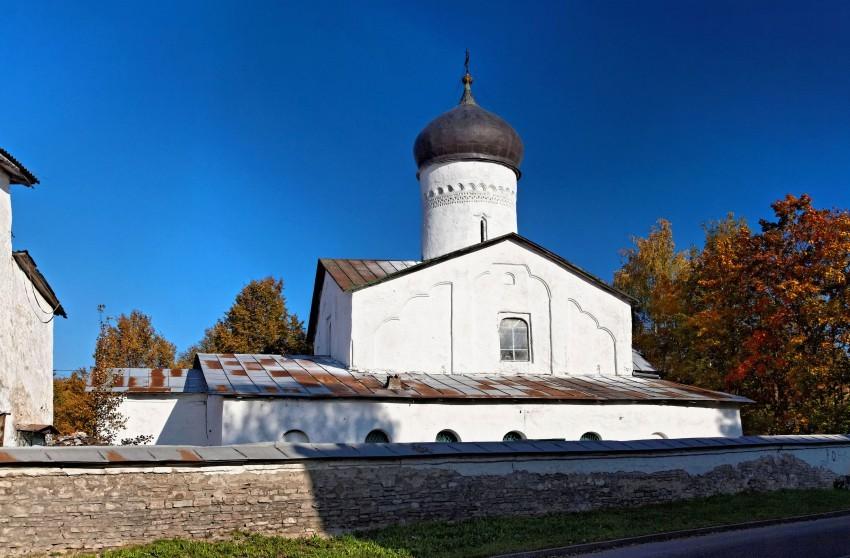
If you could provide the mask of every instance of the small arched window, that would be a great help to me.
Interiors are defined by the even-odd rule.
[[[309,443],[309,437],[303,431],[299,430],[290,430],[285,432],[283,436],[283,441],[290,443]]]
[[[521,432],[517,431],[510,431],[503,436],[503,441],[508,442],[522,441],[526,438]]]
[[[456,433],[450,430],[441,430],[437,435],[435,439],[436,442],[449,443],[459,442],[461,440]]]
[[[600,441],[603,439],[602,438],[598,433],[594,432],[587,432],[581,435],[580,440],[583,441]]]
[[[480,234],[481,242],[485,242],[487,239],[487,222],[486,218],[481,218],[480,223]]]
[[[500,345],[500,359],[503,361],[529,361],[529,329],[526,321],[518,318],[504,318],[500,323],[499,329]]]
[[[653,431],[652,436],[661,439],[668,439],[668,437],[665,433],[659,432],[654,432]]]
[[[365,443],[389,443],[390,440],[387,434],[383,430],[376,429],[369,432],[365,439]]]

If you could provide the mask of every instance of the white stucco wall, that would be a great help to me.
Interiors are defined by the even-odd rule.
[[[609,440],[646,439],[656,437],[733,437],[742,435],[739,412],[736,408],[722,408],[632,404],[475,404],[418,403],[370,401],[273,399],[224,399],[222,416],[222,444],[279,441],[287,430],[301,430],[307,434],[311,442],[346,443],[361,443],[373,429],[383,430],[393,442],[432,442],[441,430],[447,429],[456,433],[462,441],[500,441],[507,432],[518,431],[528,438],[553,438],[575,440],[587,432],[594,432]]]
[[[514,171],[500,164],[478,161],[458,161],[431,165],[420,172],[420,189],[422,204],[422,257],[426,260],[481,242],[481,220],[486,219],[486,238],[492,238],[517,231],[516,199],[517,193],[517,178]]]
[[[328,355],[347,366],[350,364],[351,312],[352,293],[344,293],[330,275],[326,271],[319,305],[318,318],[313,348],[316,355]]]
[[[51,424],[53,419],[53,333],[52,310],[49,304],[33,287],[12,257],[11,231],[12,221],[11,197],[8,177],[0,171],[0,412],[8,412],[2,445],[10,446],[17,445],[15,425],[25,423]]]
[[[357,370],[398,372],[587,375],[630,375],[632,371],[631,352],[631,310],[629,304],[570,271],[512,241],[506,241],[355,292],[351,299],[351,320],[350,367]],[[500,360],[498,326],[502,318],[513,316],[524,318],[530,325],[532,354],[530,362],[504,362]]]
[[[169,444],[208,445],[216,443],[220,436],[220,423],[221,419],[220,406],[216,409],[215,405],[208,406],[208,396],[204,394],[174,394],[162,395],[145,394],[126,396],[118,408],[127,420],[125,427],[116,435],[116,443],[126,438],[135,438],[142,435],[154,437],[151,443],[160,445]]]

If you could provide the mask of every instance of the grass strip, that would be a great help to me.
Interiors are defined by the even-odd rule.
[[[103,552],[104,558],[329,558],[333,557],[406,558],[473,558],[505,553],[594,542],[672,531],[780,518],[850,509],[850,490],[797,490],[728,495],[634,508],[614,509],[519,518],[513,517],[475,519],[456,522],[431,522],[397,526],[348,536],[329,538],[290,539],[257,535],[237,534],[231,539],[223,541],[164,540],[145,545]]]

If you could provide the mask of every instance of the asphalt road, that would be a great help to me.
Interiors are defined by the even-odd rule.
[[[777,525],[646,544],[580,555],[587,558],[772,558],[850,558],[850,516]]]

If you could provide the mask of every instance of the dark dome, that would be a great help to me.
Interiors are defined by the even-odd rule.
[[[439,116],[427,125],[417,137],[414,146],[414,156],[419,170],[428,163],[464,160],[478,160],[495,162],[508,166],[520,177],[519,168],[524,150],[522,142],[516,131],[500,117],[478,106],[472,96],[470,86],[473,79],[467,74],[464,78],[465,89],[464,94],[458,106]]]

